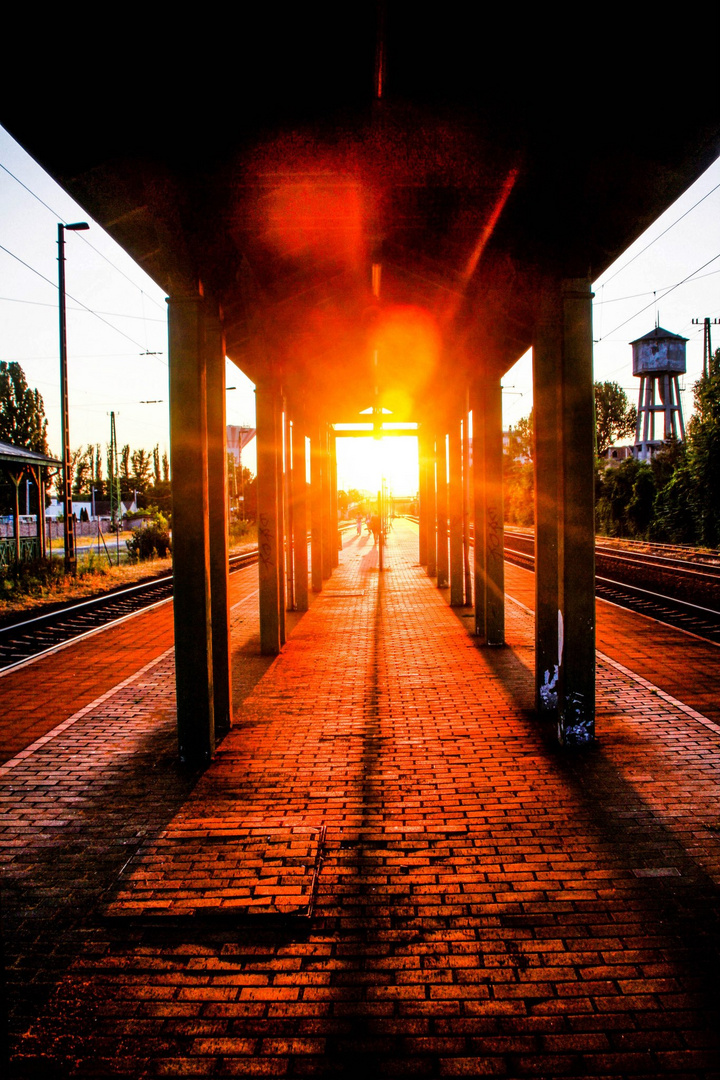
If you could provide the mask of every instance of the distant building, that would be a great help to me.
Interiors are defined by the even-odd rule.
[[[632,445],[625,445],[623,446],[613,446],[607,449],[600,457],[609,467],[616,467],[629,458],[636,457],[636,448]]]
[[[242,457],[242,451],[250,442],[255,437],[256,429],[248,427],[233,425],[227,425],[226,430],[226,437],[227,451],[232,454],[238,467],[241,463]]]

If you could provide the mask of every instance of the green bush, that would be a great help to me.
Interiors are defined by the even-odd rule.
[[[132,536],[126,541],[127,551],[131,561],[145,561],[156,557],[165,558],[170,550],[171,544],[167,520],[161,513],[154,513],[146,525],[134,531]]]
[[[0,595],[3,599],[7,600],[15,596],[41,596],[49,589],[57,588],[64,579],[64,569],[62,561],[47,559],[36,559],[21,562],[17,564],[13,562],[0,573]]]
[[[251,523],[246,520],[236,520],[231,522],[229,528],[229,538],[231,542],[235,542],[241,540],[249,534],[251,527]]]

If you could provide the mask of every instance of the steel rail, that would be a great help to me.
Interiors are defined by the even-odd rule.
[[[596,575],[596,595],[602,599],[708,640],[720,644],[720,611],[627,583]],[[534,555],[506,548],[505,560],[525,568],[534,570]]]
[[[146,609],[152,605],[172,599],[173,577],[171,573],[131,586],[122,587],[86,600],[62,605],[49,612],[17,622],[10,622],[0,628],[0,672],[51,651],[61,645]],[[234,573],[258,562],[258,547],[229,557],[229,572]],[[354,524],[340,527],[342,532],[355,528]]]
[[[134,586],[129,586],[82,601],[69,604],[35,617],[0,627],[0,671],[29,659],[33,659],[89,632],[109,625],[158,603],[172,600],[173,574],[166,574]],[[231,573],[255,564],[258,558],[257,547],[248,552],[230,557],[228,569]]]

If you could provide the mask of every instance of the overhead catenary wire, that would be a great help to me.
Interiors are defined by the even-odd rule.
[[[125,338],[138,348],[141,352],[145,353],[145,347],[116,326],[109,322],[97,312],[90,308],[77,298],[68,293],[66,295],[83,310],[92,315],[111,329]],[[24,266],[54,288],[56,288],[57,284],[6,247],[0,243],[0,249]]]
[[[118,312],[97,311],[97,314],[111,317],[131,319],[144,322],[151,322],[161,324],[165,324],[168,319],[154,318],[143,315],[129,314]],[[8,297],[0,296],[0,302],[16,303],[49,308],[53,309],[57,309],[57,303],[44,302],[13,297]],[[68,305],[68,311],[83,310]]]
[[[655,296],[657,292],[676,287],[674,286],[662,286],[655,289],[649,289],[639,293],[607,299],[599,299],[595,298],[592,306],[597,307],[652,295]],[[703,275],[697,275],[694,280],[698,281],[720,273],[720,270],[715,270]],[[605,287],[603,283],[601,290]]]
[[[663,299],[672,292],[691,279],[700,271],[720,257],[720,253],[718,253],[701,266],[674,285],[668,288],[659,296],[655,297],[651,302],[647,304],[616,326],[612,330],[598,338],[597,341],[605,340],[628,323]]]
[[[720,183],[718,183],[687,210],[655,237],[643,248],[611,275],[608,279],[603,282],[603,287],[605,286],[628,267],[681,221],[686,217],[720,187]]]
[[[42,199],[37,193],[14,174],[7,166],[0,162],[0,168],[5,172],[56,218],[64,224],[68,224],[66,219]],[[143,294],[147,295],[140,285],[127,274],[89,240],[83,236],[81,238],[92,250],[118,273]],[[163,306],[149,295],[149,300],[161,310]]]

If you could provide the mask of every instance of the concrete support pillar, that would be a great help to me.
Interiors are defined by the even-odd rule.
[[[285,556],[286,550],[285,538],[286,534],[285,468],[285,419],[284,400],[282,394],[278,393],[276,398],[275,413],[275,457],[277,505],[278,598],[278,613],[280,645],[284,645],[286,640],[286,560]]]
[[[574,278],[546,295],[537,328],[534,350],[535,415],[536,539],[536,694],[539,715],[561,744],[576,747],[594,739],[595,680],[594,453],[594,406],[592,356],[591,294],[588,281]]]
[[[428,532],[427,509],[427,478],[428,474],[427,457],[427,435],[425,426],[421,425],[418,432],[418,453],[419,475],[418,502],[419,532],[419,564],[426,567],[428,558]]]
[[[437,584],[439,588],[446,588],[449,580],[448,536],[448,491],[447,468],[447,440],[444,420],[437,435],[436,446],[437,491],[436,495],[437,505]]]
[[[292,429],[292,477],[293,507],[295,606],[297,611],[308,611],[308,546],[307,539],[309,516],[309,486],[307,482],[307,470],[306,439],[304,426],[297,418]]]
[[[450,602],[452,606],[462,606],[464,602],[463,531],[463,488],[461,427],[459,417],[454,414],[451,418],[448,444],[449,462],[449,509],[450,531]]]
[[[427,515],[426,519],[427,539],[427,575],[434,578],[437,574],[437,502],[435,436],[434,430],[428,437],[426,449],[427,453],[426,462],[426,489]]]
[[[463,415],[462,448],[463,490],[463,560],[465,580],[465,603],[469,605],[473,603],[473,575],[470,557],[471,541],[472,466],[472,461],[470,431],[470,397],[468,388],[465,395],[465,403]]]
[[[202,768],[210,762],[215,745],[212,656],[211,595],[205,350],[202,296],[198,293],[172,294],[168,302],[169,334],[169,378],[173,516],[173,547],[175,659],[179,756],[182,762],[193,768]]]
[[[269,380],[256,386],[256,400],[257,479],[260,625],[261,653],[265,655],[278,654],[281,646],[281,633],[280,614],[281,600],[280,577],[282,552],[279,546],[279,519],[281,508],[278,498],[277,459],[277,391]]]
[[[286,607],[288,611],[296,610],[295,589],[294,524],[293,471],[293,429],[288,404],[286,401],[284,436],[285,467],[284,482],[285,528]]]
[[[215,735],[216,743],[228,733],[232,724],[232,702],[230,648],[229,591],[228,501],[226,432],[225,353],[224,335],[219,315],[215,313],[212,317],[206,317],[205,325],[207,376],[208,481],[213,683]]]
[[[485,381],[477,385],[473,401],[473,477],[475,521],[474,530],[474,581],[476,634],[489,645],[504,645],[504,525],[502,479],[502,403],[500,378]]]
[[[324,457],[322,451],[322,426],[316,422],[312,426],[311,449],[311,561],[312,591],[318,593],[322,591],[322,584],[324,579],[323,566],[323,527],[324,523],[323,502],[323,482],[322,478],[324,462]]]
[[[329,579],[332,573],[333,559],[336,555],[336,543],[337,529],[333,524],[332,507],[331,460],[330,456],[328,424],[322,423],[320,431],[322,461],[322,511],[323,515],[322,530],[322,570],[323,580]]]
[[[487,641],[486,594],[485,502],[485,414],[482,394],[477,384],[472,387],[471,398],[473,428],[472,433],[472,486],[473,556],[473,592],[474,600],[475,634],[483,644]]]
[[[485,535],[487,584],[486,589],[486,620],[487,642],[491,645],[504,645],[505,639],[504,543],[503,476],[502,393],[499,376],[485,386],[485,419],[484,426],[485,448]]]
[[[560,534],[560,504],[561,492],[559,468],[562,345],[563,341],[562,301],[559,293],[547,293],[544,298],[535,331],[533,346],[533,399],[535,506],[535,673],[536,709],[543,727],[555,736],[559,730],[559,644],[562,625],[559,554]]]
[[[566,745],[580,745],[594,740],[595,706],[595,572],[594,507],[594,444],[595,440],[592,323],[592,294],[588,280],[572,279],[563,284],[562,435],[561,445],[562,521],[561,563],[564,652],[560,665],[562,742]]]
[[[338,553],[342,548],[342,538],[339,527],[339,511],[337,477],[336,437],[334,431],[330,428],[329,435],[330,489],[331,493],[331,520],[330,525],[331,535],[335,541],[332,547],[332,557],[331,566],[334,568],[339,566],[339,557]]]

